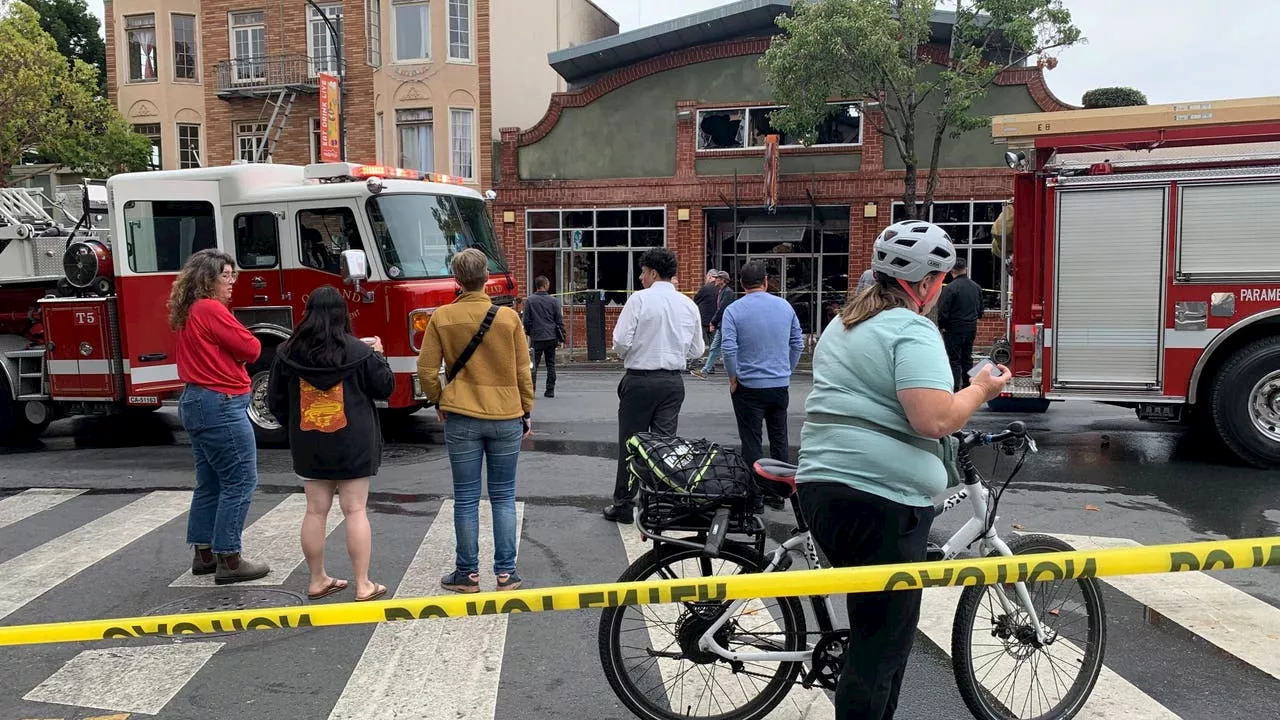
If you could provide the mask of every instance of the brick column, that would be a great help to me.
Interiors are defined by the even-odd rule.
[[[864,111],[862,136],[863,134],[861,170],[865,172],[872,172],[884,170],[885,139],[878,128],[882,127],[885,120],[883,111],[877,108]],[[862,212],[858,212],[859,218]]]
[[[677,115],[676,130],[676,150],[675,177],[679,179],[693,179],[696,175],[696,148],[695,144],[696,130],[696,111],[697,101],[683,100],[676,103],[675,111]]]
[[[500,130],[501,138],[501,171],[500,186],[514,186],[518,184],[519,180],[518,151],[520,128],[516,127],[505,127]]]
[[[115,32],[113,0],[104,0],[104,24],[106,65],[105,70],[107,93],[107,97],[119,105],[118,82],[116,72],[118,60],[115,53]],[[119,111],[123,114],[127,109],[118,106]],[[162,141],[162,148],[166,144]]]

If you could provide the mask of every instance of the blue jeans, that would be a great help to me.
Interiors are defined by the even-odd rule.
[[[251,500],[257,485],[257,454],[253,430],[247,412],[251,394],[231,395],[188,384],[179,401],[179,417],[191,440],[196,479],[188,519],[187,544],[209,544],[214,553],[236,553],[241,551],[241,536]]]
[[[484,420],[450,413],[445,420],[445,441],[451,464],[455,500],[454,523],[456,547],[455,568],[468,573],[478,572],[479,562],[478,554],[479,512],[482,466],[487,464],[487,488],[492,513],[495,553],[493,570],[496,575],[515,571],[517,555],[517,521],[515,499],[516,472],[523,431],[522,420]]]
[[[722,350],[722,333],[718,327],[712,340],[706,362],[702,370],[704,374],[712,372]]]

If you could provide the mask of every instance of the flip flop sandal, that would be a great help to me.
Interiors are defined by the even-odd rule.
[[[349,586],[347,581],[331,578],[330,582],[322,591],[315,593],[308,593],[308,598],[312,600],[320,599],[344,590]]]
[[[360,597],[358,596],[355,598],[357,602],[364,601],[370,601],[375,600],[383,596],[388,591],[385,585],[377,585],[377,590],[368,596],[364,597]]]

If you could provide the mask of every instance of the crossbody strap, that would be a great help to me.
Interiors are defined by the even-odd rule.
[[[942,442],[904,433],[860,418],[822,413],[810,413],[806,415],[806,421],[823,424],[840,424],[864,428],[887,435],[931,453],[940,456]]]
[[[499,306],[493,303],[488,310],[477,332],[468,345],[455,361],[446,374],[446,379],[451,382],[463,368],[472,355],[481,343],[491,326]]]

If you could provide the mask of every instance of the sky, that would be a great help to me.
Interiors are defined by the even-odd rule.
[[[1275,71],[1271,43],[1280,22],[1280,3],[1275,0],[1062,0],[1088,42],[1059,52],[1059,66],[1045,74],[1050,91],[1066,102],[1078,105],[1085,90],[1105,86],[1129,86],[1143,91],[1151,104],[1280,95],[1280,73]],[[622,32],[730,3],[725,0],[593,0],[619,23]],[[87,0],[92,12],[102,18],[102,0]],[[945,0],[938,1],[939,8],[950,4]]]

